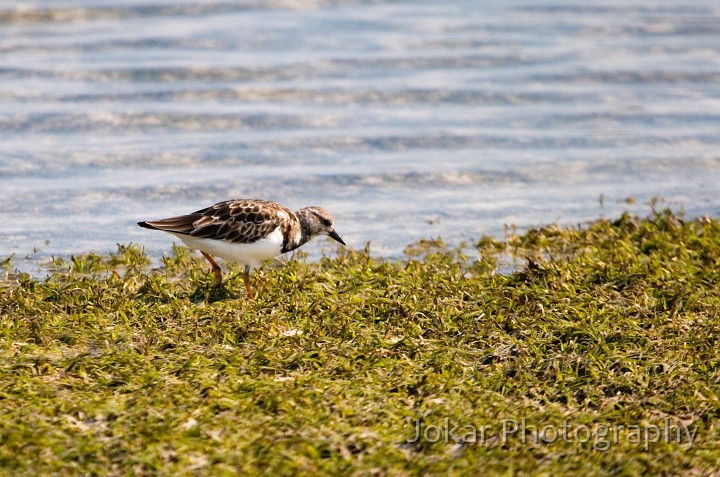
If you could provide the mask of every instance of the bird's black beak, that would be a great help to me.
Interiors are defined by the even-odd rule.
[[[347,245],[345,243],[335,230],[333,230],[329,232],[328,235],[335,240],[343,245]]]

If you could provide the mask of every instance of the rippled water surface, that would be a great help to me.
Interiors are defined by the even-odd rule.
[[[336,215],[336,228],[349,244],[359,248],[370,240],[373,252],[398,257],[406,244],[423,237],[441,236],[452,244],[502,232],[505,223],[524,227],[552,222],[575,223],[632,210],[645,214],[653,196],[689,215],[719,215],[720,198],[720,3],[707,1],[393,1],[64,1],[0,1],[0,258],[14,253],[17,267],[53,255],[115,250],[115,243],[141,242],[155,257],[168,250],[173,237],[137,228],[136,221],[185,213],[231,197],[271,198],[294,209],[313,204],[323,205]],[[316,253],[327,245],[320,240],[307,248]]]

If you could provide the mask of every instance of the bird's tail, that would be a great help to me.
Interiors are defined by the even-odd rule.
[[[137,225],[143,228],[145,228],[153,230],[157,230],[157,227],[154,226],[147,222],[143,221],[139,222],[138,221]]]
[[[195,213],[187,215],[152,221],[148,221],[138,222],[137,224],[141,227],[154,230],[159,230],[167,232],[186,234],[190,234],[194,229],[194,222],[201,216]]]

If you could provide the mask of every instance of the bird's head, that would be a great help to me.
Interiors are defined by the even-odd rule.
[[[321,207],[317,206],[310,206],[299,210],[296,214],[300,220],[304,233],[308,238],[322,234],[327,235],[343,245],[346,244],[334,229],[334,221],[332,216],[328,211]]]

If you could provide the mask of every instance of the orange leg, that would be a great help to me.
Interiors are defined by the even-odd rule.
[[[217,286],[221,285],[222,281],[222,272],[220,267],[210,255],[202,251],[201,250],[202,255],[208,260],[211,266],[215,281],[215,285]]]
[[[249,300],[253,300],[253,294],[250,285],[250,267],[246,265],[245,270],[243,276],[245,286],[247,294],[247,299]]]

